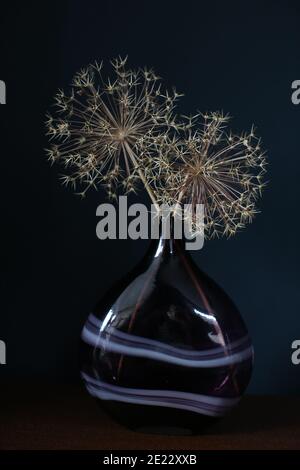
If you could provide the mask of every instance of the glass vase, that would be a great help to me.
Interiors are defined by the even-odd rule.
[[[203,433],[207,427],[228,413],[238,403],[250,380],[253,360],[253,349],[245,324],[236,307],[227,294],[194,263],[182,240],[162,237],[152,241],[149,250],[136,269],[113,287],[96,306],[84,325],[81,338],[81,374],[87,390],[116,420],[134,430],[175,434]]]

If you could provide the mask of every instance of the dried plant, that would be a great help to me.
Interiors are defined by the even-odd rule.
[[[159,202],[167,204],[189,204],[191,208],[190,224],[194,233],[203,233],[203,225],[197,225],[196,214],[197,204],[204,204],[204,230],[206,238],[211,238],[222,235],[230,236],[250,222],[257,211],[255,204],[264,186],[263,177],[266,171],[266,159],[264,153],[261,149],[260,140],[255,134],[254,128],[248,133],[236,135],[226,131],[227,123],[230,117],[218,112],[202,114],[203,121],[199,127],[197,123],[198,116],[189,120],[186,133],[183,139],[175,139],[171,141],[164,135],[156,145],[157,152],[152,164],[154,174],[160,171],[160,177],[152,179],[159,197]]]
[[[84,196],[89,188],[103,185],[111,198],[115,198],[118,185],[121,183],[125,192],[134,191],[139,180],[142,181],[153,202],[156,203],[155,197],[145,177],[144,163],[150,158],[148,142],[164,129],[177,127],[173,112],[176,100],[180,96],[174,88],[172,92],[162,91],[158,76],[151,70],[146,69],[135,71],[126,68],[126,59],[119,58],[111,61],[114,77],[105,79],[102,75],[103,64],[95,63],[75,74],[69,94],[59,90],[55,98],[57,111],[55,117],[47,116],[48,135],[52,143],[51,148],[47,149],[48,156],[51,162],[60,161],[69,172],[62,177],[63,184],[72,186],[75,191],[82,188],[79,193]]]
[[[194,233],[203,233],[203,226],[199,225],[196,215],[197,204],[204,204],[204,228],[206,239],[222,235],[231,236],[250,222],[257,211],[256,202],[265,184],[263,180],[266,164],[266,159],[253,127],[250,132],[237,135],[227,131],[229,117],[220,112],[216,112],[185,118],[185,122],[178,122],[174,110],[179,94],[173,89],[172,94],[162,90],[159,79],[152,70],[142,69],[135,71],[126,68],[126,59],[119,58],[111,61],[114,77],[103,79],[102,64],[94,63],[76,74],[68,94],[60,90],[55,98],[56,114],[47,118],[47,132],[52,143],[47,152],[51,162],[60,161],[69,173],[62,176],[62,181],[83,196],[89,188],[104,186],[110,198],[116,198],[118,187],[122,186],[124,192],[135,191],[139,182],[143,184],[156,208],[162,203],[178,208],[187,203],[192,209],[189,218],[190,225]]]

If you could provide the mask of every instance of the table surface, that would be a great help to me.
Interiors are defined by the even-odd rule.
[[[66,387],[42,385],[28,387],[15,384],[9,388],[1,387],[0,449],[13,450],[17,449],[28,450],[52,450],[56,449],[89,450],[95,449],[100,450],[197,450],[300,449],[300,397],[253,396],[246,396],[232,413],[204,434],[195,436],[173,436],[138,433],[130,431],[113,421],[80,386],[74,385]]]

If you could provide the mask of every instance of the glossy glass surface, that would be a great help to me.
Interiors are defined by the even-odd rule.
[[[184,242],[180,240],[161,240],[153,241],[146,257],[134,271],[110,291],[98,304],[90,315],[82,331],[81,362],[81,372],[87,389],[91,395],[101,400],[102,405],[119,421],[136,430],[188,434],[204,430],[206,425],[225,415],[238,402],[248,383],[251,375],[253,355],[251,343],[244,323],[234,304],[222,289],[198,268],[184,249]]]

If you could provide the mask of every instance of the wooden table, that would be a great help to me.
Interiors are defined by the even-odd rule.
[[[77,450],[118,450],[161,450],[249,450],[300,449],[300,397],[253,396],[245,397],[237,408],[226,418],[204,435],[192,436],[166,436],[135,433],[124,428],[108,417],[79,384],[67,386],[41,384],[30,387],[20,383],[1,388],[0,449],[13,450],[17,449],[40,450],[68,449]]]

